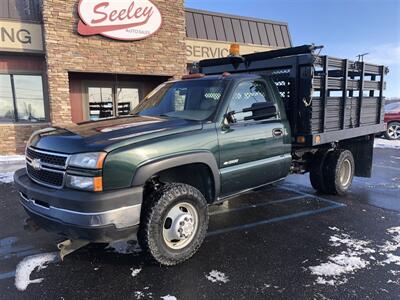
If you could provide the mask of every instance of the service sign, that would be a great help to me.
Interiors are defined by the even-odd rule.
[[[149,0],[111,0],[107,1],[97,0],[80,0],[78,10],[80,20],[78,24],[78,33],[85,36],[94,35],[99,34],[113,39],[130,41],[144,39],[158,31],[162,23],[162,17],[158,8]]]

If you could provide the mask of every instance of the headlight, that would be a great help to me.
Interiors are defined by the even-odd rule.
[[[86,153],[73,155],[71,156],[68,164],[71,166],[82,168],[91,169],[101,169],[103,166],[104,160],[106,156],[106,153],[102,152],[97,152],[93,153]]]
[[[102,177],[84,177],[80,176],[68,175],[67,178],[67,186],[72,188],[77,189],[88,191],[91,191],[100,192],[103,190],[102,183]]]

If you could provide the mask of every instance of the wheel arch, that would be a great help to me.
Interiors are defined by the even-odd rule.
[[[156,176],[164,178],[168,178],[168,181],[177,180],[180,182],[192,185],[201,191],[209,203],[213,203],[220,193],[220,175],[217,163],[213,154],[207,151],[198,151],[200,152],[186,153],[160,159],[146,163],[138,167],[135,174],[132,182],[132,186],[144,186],[148,180]],[[210,193],[204,190],[208,184],[211,189]],[[205,180],[210,179],[208,183]]]

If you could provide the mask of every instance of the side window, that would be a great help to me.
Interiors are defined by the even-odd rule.
[[[264,83],[260,81],[246,81],[239,84],[236,88],[233,94],[228,111],[236,111],[235,116],[237,121],[243,121],[246,116],[251,116],[252,112],[242,112],[243,109],[251,107],[253,103],[264,102],[274,102],[268,97],[267,89]]]

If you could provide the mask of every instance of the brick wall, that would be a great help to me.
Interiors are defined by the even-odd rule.
[[[71,124],[71,109],[69,97],[69,88],[68,71],[148,75],[179,76],[183,75],[186,71],[185,40],[185,25],[183,0],[172,1],[168,0],[153,0],[153,3],[160,9],[163,19],[163,24],[158,32],[144,40],[127,42],[113,40],[100,36],[80,36],[77,32],[77,25],[78,21],[77,10],[78,0],[43,0],[43,7],[44,31],[47,63],[47,73],[48,77],[51,118],[53,124],[59,126]]]
[[[23,154],[25,150],[26,143],[32,133],[37,130],[47,127],[51,124],[41,124],[28,124],[30,125],[24,124],[0,124],[0,141],[1,139],[0,155]]]

